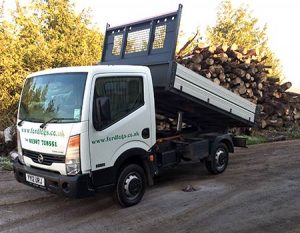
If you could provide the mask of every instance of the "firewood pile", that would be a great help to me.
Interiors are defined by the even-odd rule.
[[[254,49],[249,50],[241,49],[234,45],[230,47],[224,45],[216,47],[213,46],[201,48],[197,46],[193,49],[191,53],[182,56],[180,50],[177,56],[177,61],[181,64],[205,77],[240,96],[245,98],[259,106],[260,112],[258,122],[258,126],[263,129],[268,128],[289,127],[299,125],[300,121],[300,95],[286,91],[292,86],[292,82],[279,83],[279,78],[269,76],[269,70],[272,66],[262,65],[266,57],[258,58],[258,51]]]

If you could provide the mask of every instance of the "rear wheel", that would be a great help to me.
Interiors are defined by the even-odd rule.
[[[144,171],[141,166],[140,166],[136,164],[130,164],[123,168],[118,178],[118,179],[114,194],[114,199],[123,207],[127,207],[132,206],[140,202],[144,194],[146,186],[146,181]]]
[[[226,144],[222,143],[220,143],[216,148],[210,158],[210,159],[205,161],[205,164],[208,171],[213,174],[217,174],[221,173],[225,171],[227,167],[229,159],[229,153]]]

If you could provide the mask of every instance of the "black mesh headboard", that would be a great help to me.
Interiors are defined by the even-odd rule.
[[[107,25],[104,42],[101,64],[123,64],[146,65],[168,63],[174,59],[181,15],[182,5],[179,5],[178,11],[128,24],[115,27],[111,27]]]

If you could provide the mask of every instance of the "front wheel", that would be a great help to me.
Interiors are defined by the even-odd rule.
[[[229,153],[226,144],[222,143],[220,143],[216,148],[210,158],[210,159],[205,161],[205,163],[207,170],[213,174],[217,174],[221,173],[225,171],[227,167],[229,159]]]
[[[136,164],[130,164],[123,168],[118,178],[117,184],[114,193],[114,199],[123,207],[127,207],[132,206],[140,202],[145,192],[146,185],[146,181],[144,171],[141,166],[140,166]]]

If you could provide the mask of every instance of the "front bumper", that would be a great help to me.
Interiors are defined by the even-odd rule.
[[[13,168],[16,180],[27,185],[37,188],[49,191],[56,194],[68,197],[76,198],[80,198],[92,195],[95,192],[90,187],[90,180],[88,174],[80,174],[73,176],[66,176],[51,172],[30,167],[23,165],[16,159],[13,164]],[[37,176],[45,178],[45,186],[40,186],[30,183],[26,181],[26,173]]]

